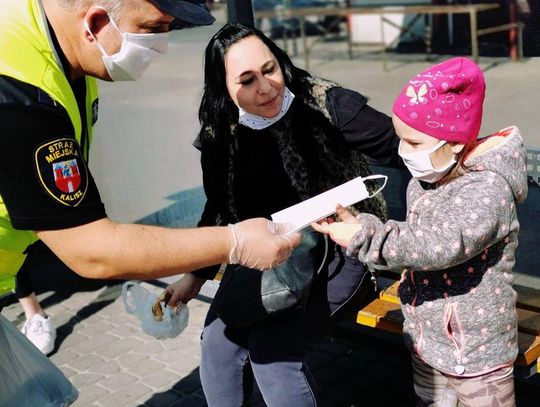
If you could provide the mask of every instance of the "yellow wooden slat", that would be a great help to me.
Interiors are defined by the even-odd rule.
[[[379,296],[381,300],[400,305],[399,295],[398,294],[399,281],[395,281],[389,286],[381,290]]]
[[[227,264],[226,263],[222,263],[218,271],[214,277],[214,280],[219,281],[221,281],[223,277],[225,270],[227,266]]]
[[[375,299],[361,310],[357,314],[356,320],[358,324],[375,328],[379,328],[386,331],[397,333],[401,333],[402,329],[403,319],[402,313],[399,305],[380,300],[381,299]]]
[[[520,366],[528,366],[535,362],[540,356],[540,337],[520,332],[518,338],[518,342],[519,352],[518,356],[516,360],[516,364]]]
[[[376,316],[372,314],[367,314],[362,311],[361,311],[359,312],[358,312],[356,321],[358,324],[374,328],[376,328],[378,320]]]

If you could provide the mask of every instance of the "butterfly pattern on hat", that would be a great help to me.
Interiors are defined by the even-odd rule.
[[[416,93],[414,88],[411,84],[407,89],[406,92],[406,96],[410,97],[409,104],[414,105],[420,103],[424,104],[428,101],[426,97],[425,97],[427,93],[427,87],[425,83],[419,88],[418,93]]]

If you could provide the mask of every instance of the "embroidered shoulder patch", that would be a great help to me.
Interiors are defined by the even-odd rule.
[[[68,206],[76,206],[81,202],[85,195],[88,185],[88,176],[86,166],[83,160],[79,145],[75,139],[67,138],[61,138],[46,143],[38,147],[35,153],[35,165],[40,182],[48,194],[61,203]]]

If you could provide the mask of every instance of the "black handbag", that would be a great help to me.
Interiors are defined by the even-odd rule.
[[[301,244],[293,250],[292,254],[286,262],[268,271],[261,271],[237,265],[228,265],[218,290],[212,304],[219,317],[228,325],[239,327],[246,327],[254,325],[269,318],[279,315],[284,311],[304,307],[312,283],[314,278],[324,265],[328,248],[326,237],[310,228],[305,228]]]

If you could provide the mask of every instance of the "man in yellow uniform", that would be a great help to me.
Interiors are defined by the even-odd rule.
[[[190,271],[213,264],[229,262],[265,269],[285,260],[300,240],[299,234],[284,235],[279,226],[262,218],[249,220],[225,227],[178,229],[116,223],[108,219],[87,163],[93,125],[99,117],[96,78],[113,81],[138,79],[153,59],[167,51],[168,30],[206,24],[214,22],[202,0],[3,0],[0,15],[0,137],[2,148],[0,159],[0,296],[13,289],[13,277],[24,261],[26,248],[40,238],[65,264],[82,276],[100,279],[151,279]]]
[[[0,18],[0,199],[0,298],[14,289],[14,277],[24,262],[27,248],[40,238],[68,267],[82,276],[99,279],[150,279],[187,272],[217,263],[229,262],[265,269],[284,261],[300,240],[299,234],[285,234],[285,228],[261,218],[249,220],[225,227],[178,229],[116,223],[108,219],[96,186],[87,165],[93,125],[98,120],[98,98],[95,78],[111,81],[137,80],[154,58],[166,52],[169,30],[209,24],[214,21],[202,0],[2,0]],[[24,339],[0,314],[0,405],[67,405],[76,398],[76,391],[52,364],[29,351]],[[17,373],[21,361],[35,363]],[[33,372],[42,378],[25,377],[24,372]],[[10,352],[17,352],[17,358],[10,357]]]

